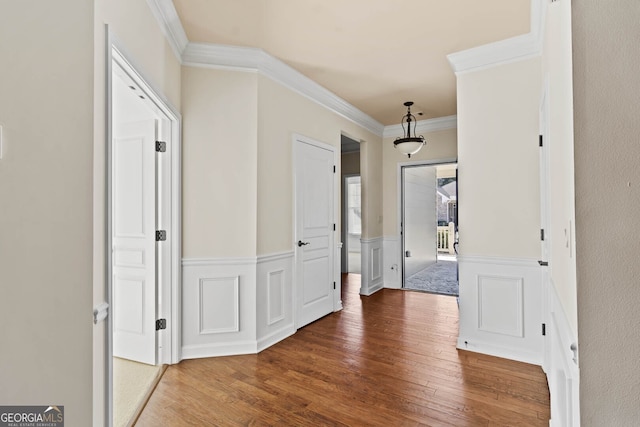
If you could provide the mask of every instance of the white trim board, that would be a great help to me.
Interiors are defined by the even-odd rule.
[[[189,41],[185,31],[180,21],[172,0],[147,0],[147,3],[159,24],[161,30],[165,36],[178,61],[182,61],[182,55]]]
[[[224,45],[197,43],[189,42],[182,56],[183,64],[189,66],[209,66],[217,68],[227,68],[238,70],[256,71],[301,95],[323,106],[333,112],[359,125],[377,135],[382,135],[384,126],[346,101],[263,50],[258,48],[239,47]]]
[[[472,71],[476,71],[541,55],[543,43],[546,6],[546,0],[531,0],[530,32],[526,34],[446,55],[456,75]]]
[[[146,0],[149,6],[167,40],[178,60],[185,66],[221,68],[242,71],[258,72],[328,109],[332,112],[347,119],[380,137],[392,137],[401,136],[402,130],[401,125],[385,126],[335,94],[263,50],[256,48],[189,42],[176,10],[171,0]],[[456,128],[457,124],[456,116],[446,116],[417,122],[417,132],[425,132]]]

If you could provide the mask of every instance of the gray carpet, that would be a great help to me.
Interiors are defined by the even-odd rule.
[[[405,288],[408,289],[424,291],[434,293],[458,296],[457,266],[457,262],[453,261],[438,261],[438,262],[415,274],[406,279]]]

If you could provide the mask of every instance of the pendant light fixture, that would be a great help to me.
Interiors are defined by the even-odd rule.
[[[412,154],[416,154],[427,143],[422,135],[418,136],[415,133],[417,125],[417,120],[411,113],[410,108],[414,103],[410,101],[403,103],[407,108],[407,114],[403,116],[401,124],[403,129],[404,136],[401,138],[397,138],[394,142],[394,147],[404,154],[406,154],[410,159]],[[413,136],[411,136],[411,123],[414,122],[413,132]],[[405,132],[405,122],[407,127]]]

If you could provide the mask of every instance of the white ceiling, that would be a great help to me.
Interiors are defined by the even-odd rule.
[[[446,58],[448,54],[496,41],[528,33],[530,29],[530,0],[227,0],[172,0],[190,42],[196,42],[261,48],[331,91],[384,125],[398,124],[406,111],[404,101],[414,101],[413,113],[422,112],[418,120],[456,115],[456,95],[455,76]]]

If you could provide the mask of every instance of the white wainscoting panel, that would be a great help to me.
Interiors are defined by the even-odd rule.
[[[239,354],[257,353],[256,324],[256,258],[217,258],[215,259],[183,259],[183,280],[182,311],[183,315],[182,334],[182,355],[184,359]]]
[[[547,375],[550,393],[551,409],[550,427],[580,427],[579,378],[578,349],[577,340],[571,329],[563,307],[558,297],[554,283],[550,280],[548,284],[548,301],[549,311],[547,319],[546,335],[547,359],[544,367]]]
[[[280,270],[270,271],[267,278],[267,325],[269,326],[282,320],[285,318],[285,286],[284,277],[285,271],[281,268]]]
[[[256,288],[257,294],[257,350],[260,351],[295,333],[294,320],[293,283],[292,285],[294,258],[294,252],[291,251],[259,257],[257,263],[257,284]]]
[[[460,322],[458,348],[540,365],[543,359],[542,314],[542,285],[540,267],[536,260],[461,256],[458,258],[459,268],[459,289]]]
[[[239,332],[240,301],[239,296],[239,276],[233,277],[201,278],[199,282],[199,305],[200,335],[233,332]]]
[[[383,240],[383,273],[384,287],[388,288],[399,289],[402,287],[401,278],[400,239],[396,236],[385,236]]]
[[[360,294],[368,296],[383,288],[383,239],[381,237],[370,239],[361,239],[362,247],[363,259],[361,282],[361,287]]]
[[[487,332],[507,335],[521,338],[524,336],[523,325],[523,313],[524,309],[523,290],[523,279],[520,277],[502,277],[479,275],[477,283],[478,301],[478,329]],[[503,308],[500,310],[495,310],[496,304]]]

